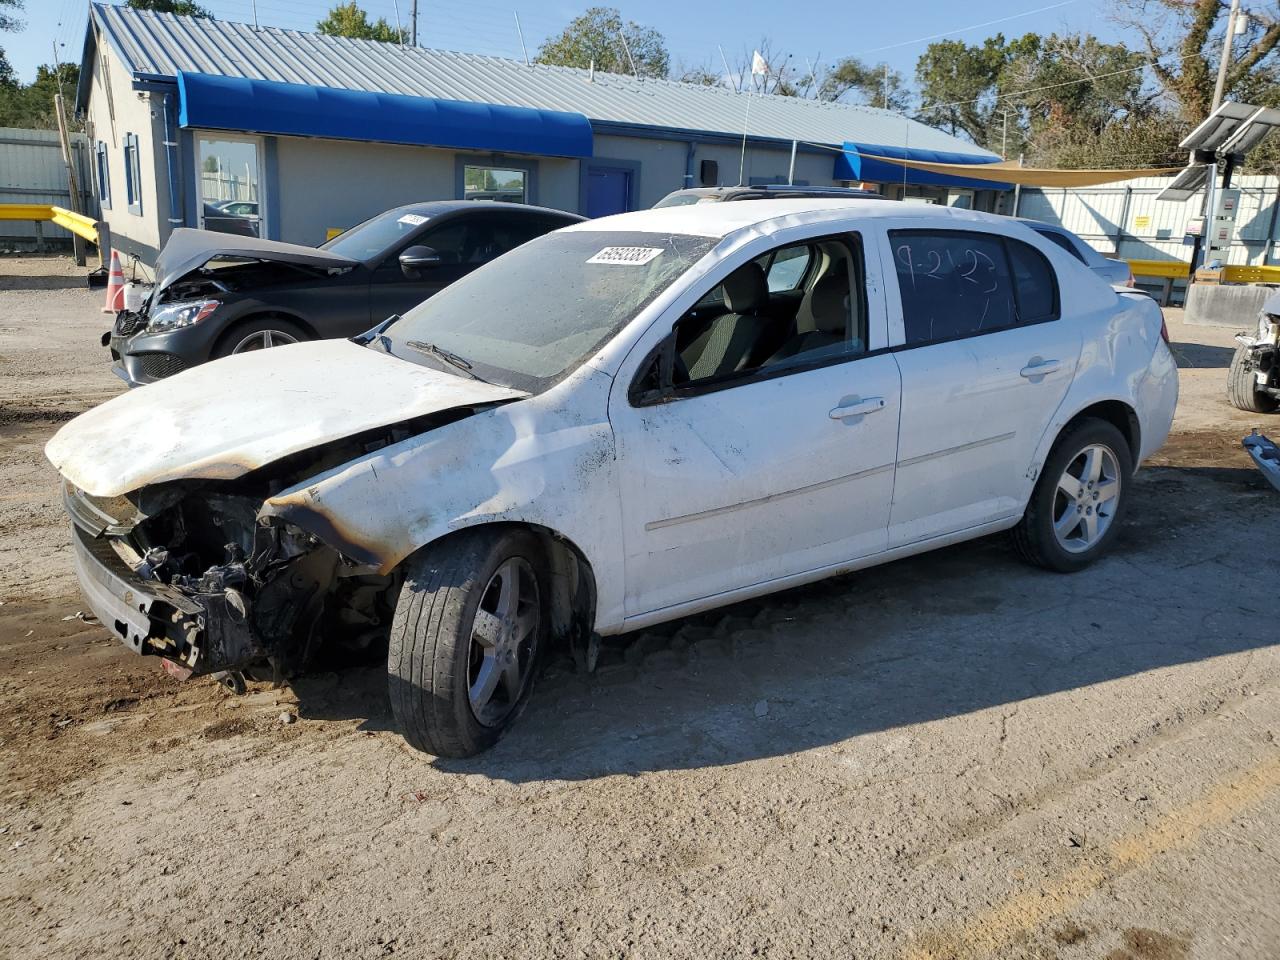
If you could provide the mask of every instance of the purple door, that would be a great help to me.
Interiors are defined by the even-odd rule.
[[[602,167],[593,167],[588,170],[587,203],[586,215],[591,218],[611,215],[628,211],[631,188],[631,171],[623,169]]]

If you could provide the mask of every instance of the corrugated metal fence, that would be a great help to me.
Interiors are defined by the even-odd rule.
[[[1018,215],[1061,225],[1074,232],[1104,254],[1128,260],[1172,260],[1189,261],[1192,248],[1182,242],[1189,222],[1201,214],[1202,197],[1197,196],[1183,203],[1156,200],[1156,196],[1170,182],[1168,178],[1143,178],[1109,185],[1070,189],[1026,189],[1021,192]],[[1277,220],[1280,179],[1274,176],[1235,176],[1232,186],[1242,191],[1236,224],[1236,238],[1227,258],[1230,264],[1262,266],[1280,264],[1280,237]]]
[[[34,203],[70,206],[66,172],[56,131],[0,127],[0,203]],[[72,234],[49,223],[38,225],[24,221],[0,221],[0,249],[17,247],[29,250],[40,236],[70,246]],[[72,144],[82,196],[82,210],[93,212],[95,203],[90,178],[92,174],[91,153],[88,140],[83,134],[72,134]]]

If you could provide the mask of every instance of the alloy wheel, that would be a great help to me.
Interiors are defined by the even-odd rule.
[[[1053,530],[1058,542],[1064,550],[1076,554],[1087,552],[1106,535],[1116,514],[1122,483],[1118,459],[1110,448],[1102,444],[1091,444],[1079,452],[1068,464],[1057,484],[1053,510]]]
[[[282,331],[269,329],[251,333],[238,342],[231,352],[235,354],[264,349],[297,342],[296,338]]]
[[[498,567],[486,586],[472,621],[468,659],[468,690],[471,709],[477,720],[487,726],[498,726],[518,704],[531,675],[541,616],[541,607],[537,580],[529,563],[521,558],[512,556]]]

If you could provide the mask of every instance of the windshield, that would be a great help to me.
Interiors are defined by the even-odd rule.
[[[717,193],[701,193],[690,191],[679,191],[668,195],[654,205],[654,209],[668,207],[690,205],[707,202],[718,202],[723,198]]]
[[[485,380],[533,392],[544,390],[584,361],[720,241],[716,238],[623,231],[561,231],[533,240],[456,281],[414,308],[384,332],[385,346],[398,357],[420,363],[441,363],[424,345],[444,351],[469,364],[469,372]]]
[[[378,215],[346,231],[321,245],[319,249],[328,251],[357,260],[366,261],[380,256],[395,244],[404,239],[428,222],[428,217],[398,209],[394,209]]]

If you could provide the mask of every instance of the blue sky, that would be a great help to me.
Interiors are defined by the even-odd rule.
[[[592,3],[618,6],[626,17],[657,29],[665,35],[674,63],[719,68],[718,44],[731,60],[756,46],[765,35],[803,69],[805,58],[828,63],[850,54],[871,62],[885,61],[910,77],[930,38],[940,34],[972,43],[1000,31],[1007,35],[1084,29],[1111,40],[1120,33],[1108,20],[1109,0],[978,0],[921,0],[908,9],[891,3],[833,3],[829,0],[736,0],[732,3],[682,0],[648,0],[644,3],[585,0],[580,4],[489,0],[419,0],[419,38],[421,45],[517,57],[521,51],[513,11],[518,12],[531,56],[544,37],[555,33]],[[0,42],[22,81],[33,80],[37,65],[51,61],[55,42],[60,60],[79,59],[87,11],[86,0],[26,0],[27,29],[19,34],[0,34]],[[260,24],[310,30],[332,4],[330,0],[256,0]],[[251,22],[253,0],[201,0],[218,18]],[[396,22],[395,0],[361,0],[371,15]],[[402,21],[407,25],[411,0],[398,0]]]

